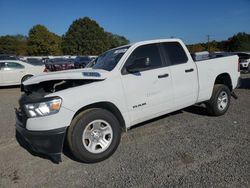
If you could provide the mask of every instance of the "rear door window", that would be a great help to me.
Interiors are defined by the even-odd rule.
[[[1,63],[0,64],[0,70],[3,70],[5,66],[5,63],[3,62]]]
[[[170,61],[171,66],[172,65],[176,65],[186,63],[188,60],[188,58],[183,48],[180,43],[176,42],[164,42],[166,43],[162,43],[163,48],[169,62]]]

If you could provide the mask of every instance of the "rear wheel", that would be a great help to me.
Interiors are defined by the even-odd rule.
[[[225,114],[228,109],[230,104],[231,94],[229,88],[226,86],[221,84],[217,84],[216,86],[215,84],[213,91],[212,96],[208,102],[207,101],[207,105],[206,103],[207,109],[210,115],[217,116],[219,116]]]
[[[113,154],[117,148],[120,142],[121,134],[121,130],[119,122],[115,116],[110,112],[104,109],[89,109],[77,115],[73,120],[69,128],[67,136],[68,143],[73,155],[79,160],[83,162],[89,162],[87,163],[97,162],[101,161],[107,158]]]
[[[32,77],[34,75],[26,75],[21,79],[21,83],[22,83]]]

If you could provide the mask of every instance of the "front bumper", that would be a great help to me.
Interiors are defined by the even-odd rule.
[[[45,155],[50,157],[54,162],[61,162],[61,154],[63,147],[65,135],[67,128],[67,127],[44,131],[31,131],[27,130],[21,121],[20,122],[18,118],[16,118],[16,130],[19,135],[18,139],[19,144],[20,142],[25,143],[26,147],[27,147],[33,151],[38,154],[45,154]]]

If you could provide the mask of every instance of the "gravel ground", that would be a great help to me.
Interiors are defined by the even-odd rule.
[[[241,89],[237,89],[235,93],[239,96],[239,100],[232,100],[231,107],[226,115],[219,117],[211,117],[207,116],[206,111],[201,107],[191,107],[154,120],[140,125],[132,129],[122,136],[121,143],[114,155],[102,162],[94,164],[86,164],[77,162],[71,159],[67,151],[62,156],[62,163],[56,165],[47,159],[32,155],[18,144],[15,138],[15,117],[14,112],[20,92],[18,88],[0,88],[0,187],[103,187],[219,187],[250,187],[250,74],[243,76],[243,85]]]

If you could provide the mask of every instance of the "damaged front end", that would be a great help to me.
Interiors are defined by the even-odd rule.
[[[80,79],[78,78],[71,78],[68,76],[64,76],[67,78],[53,78],[49,79],[48,75],[44,75],[44,78],[36,78],[38,77],[31,78],[23,83],[21,86],[21,90],[23,93],[19,100],[19,107],[16,111],[16,130],[19,136],[26,144],[33,152],[44,154],[50,157],[53,161],[57,163],[61,161],[61,155],[62,149],[67,128],[64,124],[64,127],[54,129],[53,126],[47,125],[48,130],[38,130],[36,125],[43,126],[46,118],[46,124],[50,124],[52,119],[54,115],[63,113],[64,108],[60,109],[61,107],[62,99],[59,97],[45,97],[48,95],[59,91],[88,84],[95,82],[105,80],[101,77],[93,77],[89,78],[85,76]],[[35,123],[36,129],[33,130],[32,127],[35,119]]]
[[[48,94],[52,93],[66,89],[83,85],[89,84],[93,82],[106,80],[108,72],[103,70],[96,71],[92,71],[88,70],[90,71],[63,71],[52,73],[45,73],[42,75],[32,77],[24,82],[21,86],[21,91],[31,98],[43,97]]]
[[[82,79],[74,80],[76,79],[70,80],[72,79],[66,80],[54,80],[44,81],[39,83],[28,85],[21,84],[21,91],[25,93],[25,95],[32,99],[33,98],[39,98],[43,97],[48,94],[53,93],[66,89],[79,86],[88,84],[94,82],[99,81],[101,80],[87,79]]]

